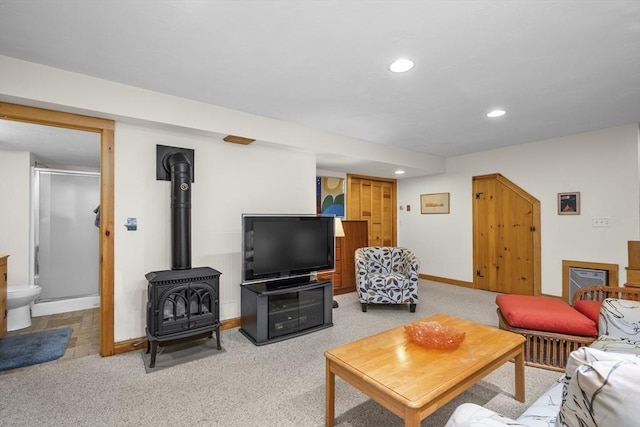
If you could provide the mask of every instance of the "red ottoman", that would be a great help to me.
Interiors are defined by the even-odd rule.
[[[526,339],[525,344],[525,362],[531,366],[560,371],[564,370],[567,359],[571,352],[582,346],[591,344],[595,339],[598,333],[596,323],[588,317],[577,311],[564,301],[557,298],[519,295],[497,295],[496,300],[500,328],[523,335]]]

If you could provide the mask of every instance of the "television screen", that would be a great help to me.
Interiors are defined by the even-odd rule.
[[[243,246],[242,279],[243,283],[281,279],[298,276],[304,276],[316,271],[334,269],[334,218],[325,216],[283,215],[243,215]]]

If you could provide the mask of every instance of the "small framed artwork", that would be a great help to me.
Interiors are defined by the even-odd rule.
[[[450,211],[449,203],[450,201],[450,193],[434,193],[430,194],[423,194],[420,196],[421,202],[421,214],[448,214]]]
[[[332,177],[316,177],[316,191],[317,215],[334,215],[338,217],[344,218],[345,197],[344,182],[344,178]]]
[[[570,192],[568,193],[558,193],[558,215],[580,215],[580,192]]]

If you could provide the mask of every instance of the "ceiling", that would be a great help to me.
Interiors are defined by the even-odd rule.
[[[0,120],[0,150],[17,151],[26,151],[32,153],[39,164],[52,168],[65,168],[80,167],[100,170],[100,147],[101,135],[97,133],[14,121]]]
[[[461,1],[268,1],[146,1],[108,0],[84,1],[52,0],[42,1],[0,0],[0,54],[96,77],[311,127],[316,129],[438,156],[449,157],[631,123],[640,122],[640,1],[552,1]],[[403,74],[392,74],[387,67],[397,57],[411,57],[416,67]],[[319,167],[340,171],[339,159],[319,157]],[[508,111],[505,116],[490,120],[484,115],[496,107]]]

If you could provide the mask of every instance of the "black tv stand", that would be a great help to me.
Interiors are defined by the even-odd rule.
[[[297,277],[287,278],[283,278],[265,282],[260,283],[256,285],[247,285],[250,286],[254,286],[255,289],[262,289],[264,285],[264,287],[267,291],[278,290],[282,289],[287,288],[297,287],[304,284],[313,282],[312,281],[309,275]]]
[[[331,281],[312,281],[305,277],[286,283],[276,283],[264,282],[241,285],[241,325],[240,332],[256,345],[262,345],[280,341],[309,333],[332,326],[332,306],[333,294]]]

